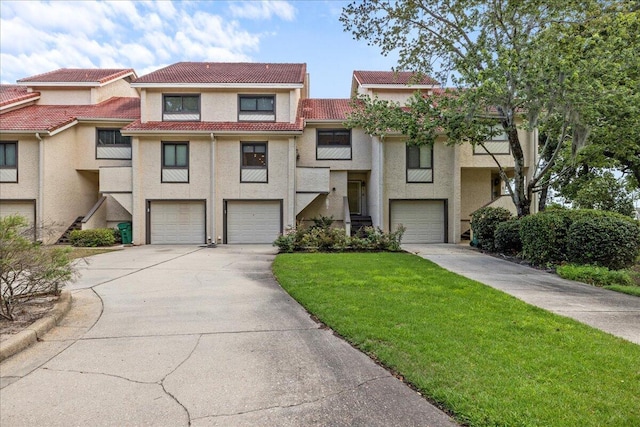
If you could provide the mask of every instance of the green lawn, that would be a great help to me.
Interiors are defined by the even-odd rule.
[[[442,269],[431,262],[406,253],[346,253],[342,254],[279,254],[272,268],[281,285],[311,312],[359,348],[399,373],[432,401],[454,414],[459,422],[472,426],[640,426],[640,346],[619,339],[571,320],[528,305],[510,296]]]

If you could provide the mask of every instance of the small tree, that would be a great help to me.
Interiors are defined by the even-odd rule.
[[[67,250],[45,248],[23,236],[22,230],[27,226],[27,221],[21,216],[8,216],[0,220],[0,316],[10,320],[14,320],[14,312],[16,307],[34,297],[49,294],[55,295],[59,293],[60,288],[75,275],[75,269],[71,263]]]

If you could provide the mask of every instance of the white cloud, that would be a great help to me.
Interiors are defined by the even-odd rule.
[[[221,14],[227,6],[220,3],[150,1],[110,1],[106,2],[86,1],[13,1],[1,0],[0,5],[0,78],[3,83],[12,83],[18,79],[64,67],[113,67],[134,68],[140,76],[165,64],[181,61],[252,61],[250,54],[259,50],[261,39],[268,35],[249,31],[240,21],[224,18]],[[293,19],[296,10],[287,2],[244,3],[237,8],[239,14],[266,17],[277,16],[283,19]]]
[[[276,16],[287,21],[291,21],[294,19],[296,10],[288,1],[278,1],[264,0],[262,1],[245,1],[231,4],[229,8],[233,16],[240,18],[257,19],[271,19],[272,16]]]

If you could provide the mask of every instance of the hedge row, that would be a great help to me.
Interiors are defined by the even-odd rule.
[[[480,248],[484,250],[512,254],[520,253],[523,258],[536,265],[560,264],[565,262],[594,265],[616,270],[626,268],[634,264],[640,254],[640,222],[616,213],[596,210],[577,210],[555,209],[518,219],[507,217],[502,208],[484,208],[473,214],[472,227]]]
[[[75,230],[71,232],[69,237],[72,245],[80,247],[90,247],[111,246],[115,244],[120,235],[118,230],[107,228],[97,228],[99,229]]]

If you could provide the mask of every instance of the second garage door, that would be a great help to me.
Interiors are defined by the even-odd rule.
[[[25,201],[3,200],[0,203],[0,218],[12,215],[19,215],[25,218],[29,228],[34,227],[35,221],[35,201]],[[35,237],[35,228],[32,230],[34,234],[30,233],[30,237]]]
[[[264,201],[253,200],[249,201],[226,201],[226,242],[231,244],[236,243],[261,243],[272,243],[282,231],[282,206],[281,201]]]
[[[205,205],[204,201],[153,201],[149,203],[150,239],[150,244],[201,244],[205,243]]]
[[[446,241],[445,202],[440,200],[390,200],[391,222],[391,231],[395,231],[399,224],[405,225],[406,229],[402,239],[402,243],[443,243]]]

